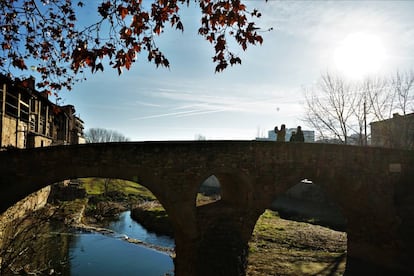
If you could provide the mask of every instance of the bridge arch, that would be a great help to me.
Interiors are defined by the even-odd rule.
[[[269,209],[277,211],[281,218],[285,218],[314,223],[337,230],[346,231],[346,218],[340,205],[326,191],[323,185],[307,180],[298,183],[292,186],[283,193],[278,195],[269,207]]]
[[[207,179],[214,175],[215,180],[219,186],[220,192],[220,201],[233,205],[248,208],[251,200],[252,190],[252,183],[246,174],[238,170],[217,170],[213,169],[206,172],[201,173],[199,178],[197,178],[196,183],[203,183]],[[196,202],[196,194],[194,198]],[[234,195],[237,194],[237,197]]]
[[[264,209],[262,213],[258,214],[257,220],[253,226],[252,234],[249,240],[250,251],[247,270],[250,275],[268,275],[288,273],[292,275],[314,274],[329,275],[344,271],[346,262],[346,255],[347,241],[346,230],[342,220],[337,219],[338,214],[343,218],[342,212],[331,212],[333,207],[339,207],[331,202],[318,203],[322,200],[329,197],[323,189],[309,180],[304,183],[293,179],[293,183],[287,183],[276,195],[271,204]],[[266,263],[278,264],[276,271],[266,265]],[[339,232],[326,228],[327,226],[344,232]],[[303,222],[324,226],[312,226]],[[256,264],[263,264],[259,268]],[[304,179],[303,176],[296,179]],[[273,241],[268,243],[263,241]]]

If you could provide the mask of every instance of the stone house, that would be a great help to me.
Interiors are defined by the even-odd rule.
[[[83,136],[84,122],[75,115],[75,109],[73,105],[60,106],[53,103],[49,100],[47,92],[40,92],[35,89],[35,78],[30,78],[22,81],[18,80],[13,80],[4,75],[0,74],[0,150],[10,147],[17,148],[31,148],[57,145],[78,144],[86,142]],[[33,211],[39,210],[45,206],[48,200],[52,200],[58,198],[62,200],[72,200],[75,198],[84,197],[86,193],[85,190],[78,187],[68,186],[71,180],[66,180],[56,185],[47,186],[25,198],[0,215],[0,248],[4,246],[6,233],[10,231],[15,231],[15,226],[14,221]],[[5,256],[0,255],[0,268]]]
[[[47,92],[38,92],[35,88],[35,81],[32,77],[23,81],[17,80],[12,80],[4,75],[0,75],[0,148],[6,147],[27,148],[39,147],[63,144],[76,144],[84,142],[83,133],[83,121],[75,115],[75,108],[71,105],[60,106],[53,103],[49,100]]]
[[[414,149],[414,113],[403,115],[399,115],[398,113],[394,113],[392,118],[380,121],[370,123],[371,129],[371,145],[374,146],[394,148],[409,149]]]

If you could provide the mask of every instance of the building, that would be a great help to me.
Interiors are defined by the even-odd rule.
[[[38,92],[35,88],[35,79],[31,77],[22,81],[18,80],[12,80],[4,75],[0,75],[0,148],[10,147],[23,148],[41,147],[45,146],[83,143],[83,121],[75,115],[75,108],[71,105],[60,106],[53,103],[49,100],[47,92]]]
[[[405,115],[399,115],[398,113],[394,113],[392,118],[380,121],[370,123],[371,131],[371,145],[374,146],[394,148],[409,149],[414,149],[414,113],[409,114]]]
[[[315,142],[315,133],[314,131],[306,130],[302,130],[302,131],[304,135],[304,141],[310,143]],[[268,130],[268,137],[257,137],[256,140],[261,141],[276,141],[277,136],[274,130]],[[292,134],[292,132],[296,131],[296,128],[288,128],[290,129],[286,129],[286,132],[285,141],[289,141]]]
[[[22,81],[18,80],[13,80],[1,74],[0,75],[0,150],[7,148],[28,148],[70,144],[84,143],[83,132],[83,121],[75,115],[75,108],[71,105],[61,106],[54,104],[49,100],[47,92],[38,92],[35,88],[35,81],[33,77]],[[86,196],[86,190],[77,186],[69,185],[72,180],[65,180],[55,185],[47,186],[23,199],[0,216],[0,246],[5,244],[4,235],[2,236],[6,231],[13,231],[15,228],[13,221],[24,216],[29,213],[43,208],[49,200],[59,199],[64,200],[71,200],[75,198],[80,198]],[[0,267],[2,260],[2,256],[0,256]]]

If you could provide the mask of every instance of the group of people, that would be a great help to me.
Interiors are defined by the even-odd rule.
[[[304,135],[301,129],[301,126],[298,126],[296,130],[297,131],[292,131],[291,136],[289,141],[292,142],[304,142]],[[274,132],[275,132],[277,137],[276,141],[283,142],[285,142],[286,131],[286,127],[284,123],[283,125],[282,123],[280,131],[278,128],[278,126],[275,127]]]

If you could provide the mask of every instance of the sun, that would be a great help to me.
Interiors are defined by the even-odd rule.
[[[334,58],[337,69],[346,76],[352,78],[362,78],[378,72],[383,65],[385,58],[385,48],[379,37],[373,34],[359,32],[350,34],[344,39],[336,49],[334,54]]]

